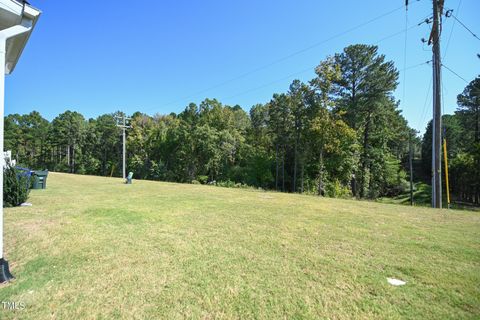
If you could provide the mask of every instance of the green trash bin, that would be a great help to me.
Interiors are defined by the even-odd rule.
[[[39,171],[34,171],[34,179],[32,188],[35,189],[45,189],[46,187],[47,178],[48,174],[48,170],[43,170],[45,171],[37,170]]]

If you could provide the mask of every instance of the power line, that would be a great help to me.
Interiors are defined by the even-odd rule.
[[[222,82],[194,93],[188,95],[182,98],[163,104],[163,106],[168,106],[173,104],[198,95],[212,90],[223,86],[227,84],[235,81],[260,71],[277,64],[303,53],[313,49],[317,47],[354,31],[365,26],[401,10],[404,6],[403,5],[384,13],[369,20],[323,40],[278,59],[270,63],[264,65]],[[157,109],[156,107],[145,110],[146,111]]]
[[[444,61],[446,56],[446,55],[448,51],[449,46],[452,36],[453,32],[456,22],[456,20],[454,20],[452,26],[447,42],[443,56]],[[460,0],[456,10],[456,12],[459,12],[460,7],[462,3],[462,0]]]
[[[462,77],[457,73],[450,68],[448,67],[444,64],[442,64],[443,67],[455,75],[459,78],[466,82],[467,83],[469,83],[466,79]]]
[[[374,44],[377,44],[394,37],[398,35],[403,34],[405,31],[405,29],[403,29],[397,32],[387,36],[381,39],[376,42],[372,43]],[[416,24],[411,26],[406,29],[408,31],[419,26],[419,24]]]
[[[312,70],[311,66],[308,68],[304,69],[286,76],[272,81],[253,88],[247,90],[234,95],[223,98],[223,100],[227,100],[236,97],[255,91],[269,86],[287,79],[291,78],[295,76]],[[413,69],[426,64],[428,64],[432,61],[427,61],[414,65],[410,66],[404,69],[405,70]]]
[[[415,68],[416,68],[423,65],[429,64],[433,61],[429,60],[427,61],[413,65],[412,65],[408,67],[404,68],[404,70],[409,70]]]
[[[225,98],[223,98],[223,100],[227,100],[236,97],[255,91],[269,86],[271,85],[290,78],[299,74],[301,74],[311,70],[315,68],[309,67],[310,68],[303,69],[289,75],[272,81],[242,92]],[[412,65],[403,69],[405,70],[403,71],[411,69],[416,68],[423,65],[428,64],[432,61],[430,60],[418,64]],[[375,43],[379,43],[392,37],[392,36],[401,34],[403,31],[399,32],[397,32],[378,41]],[[419,25],[417,25],[412,26],[415,27]]]
[[[478,40],[480,40],[480,38],[463,23],[454,15],[453,14],[451,10],[450,12],[450,16],[451,16],[458,22],[468,31],[471,33],[473,37],[474,37]]]
[[[432,84],[432,80],[431,78],[428,86],[427,91],[427,92],[422,111],[420,119],[421,119],[417,126],[418,127],[424,122],[426,115],[427,105],[428,99],[430,96],[430,91]],[[428,61],[409,67],[410,68],[415,68],[426,64],[430,64],[432,61],[433,60],[428,60]]]
[[[239,96],[255,91],[282,81],[293,77],[300,74],[304,73],[308,71],[310,71],[313,69],[310,67],[294,73],[293,73],[285,77],[278,79],[274,80],[270,82],[259,86],[245,91],[228,97],[224,98],[226,100]]]
[[[429,85],[427,91],[426,97],[425,100],[423,107],[423,109],[420,123],[416,126],[418,127],[423,123],[427,114],[426,109],[427,111],[427,103],[429,100],[431,87],[432,85],[432,79],[430,79]]]
[[[263,88],[278,82],[292,77],[296,75],[304,73],[307,71],[311,70],[313,68],[309,68],[294,73],[290,75],[280,79],[275,80],[266,84],[254,88],[246,91],[240,94],[236,94],[232,96],[225,98],[226,99],[242,95],[243,94]],[[372,43],[375,44],[375,45],[394,37],[404,33],[405,29],[402,29],[402,30],[394,33],[382,38],[379,40],[375,42]],[[429,61],[423,62],[418,64],[412,65],[403,69],[402,71],[409,70],[423,65],[428,64],[432,61],[430,59]],[[419,24],[412,25],[406,29],[406,30],[410,30],[417,27],[421,25],[421,23],[417,23]]]
[[[406,87],[406,78],[407,50],[408,30],[408,0],[406,0],[405,11],[405,29],[404,34],[405,32],[404,43],[404,63],[403,68],[404,66],[403,73],[403,86],[402,100],[402,104],[405,105]]]
[[[442,117],[445,113],[445,110],[444,105],[445,107],[444,92],[445,90],[444,85],[442,80],[441,83],[441,103]],[[445,127],[446,128],[444,123],[442,120],[442,136],[445,131]]]
[[[291,78],[295,76],[306,72],[314,69],[314,67],[310,67],[293,73],[289,75],[272,81],[258,86],[247,90],[222,99],[225,100],[230,99],[236,97],[255,91],[269,86],[284,80]],[[405,31],[403,30],[395,33],[385,37],[374,43],[375,44],[381,43],[381,42],[403,33]],[[428,61],[410,66],[403,70],[407,70],[412,69],[429,63],[432,61]],[[413,25],[407,29],[411,29],[415,27],[418,27],[418,25]]]

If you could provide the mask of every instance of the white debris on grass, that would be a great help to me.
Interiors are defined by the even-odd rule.
[[[28,206],[32,206],[32,204],[27,202],[23,203],[19,206],[25,207]]]
[[[387,282],[392,285],[395,286],[401,286],[406,284],[406,281],[398,280],[400,279],[391,278],[387,278]]]

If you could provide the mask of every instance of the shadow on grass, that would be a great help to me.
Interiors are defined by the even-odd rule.
[[[414,206],[431,207],[431,197],[432,189],[430,185],[420,182],[414,184],[413,200]],[[384,197],[377,200],[380,202],[385,203],[406,205],[410,205],[410,191],[408,188],[405,192],[395,197]],[[467,203],[463,203],[451,201],[450,209],[469,210],[480,210],[480,208]],[[443,197],[442,201],[444,208],[446,208],[447,200],[445,191],[442,193]]]
[[[413,200],[415,206],[430,206],[431,202],[431,186],[424,183],[419,182],[414,185]],[[378,201],[384,203],[410,205],[410,190],[408,189],[403,193],[394,197],[387,197],[379,198]]]

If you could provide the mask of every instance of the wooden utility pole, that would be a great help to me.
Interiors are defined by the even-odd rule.
[[[129,124],[128,126],[126,122],[131,120],[131,118],[127,118],[124,114],[120,117],[121,116],[116,116],[117,122],[117,127],[120,127],[122,130],[122,142],[123,156],[122,160],[123,164],[122,169],[122,175],[123,179],[126,179],[126,129],[132,128]]]
[[[433,52],[433,119],[432,123],[433,127],[432,142],[432,207],[437,208],[442,208],[441,154],[442,145],[441,140],[441,73],[440,40],[441,30],[441,18],[443,10],[443,6],[444,0],[433,0],[433,24],[431,33],[429,43],[433,44],[432,50]]]
[[[409,163],[410,181],[410,203],[412,207],[413,205],[413,164],[413,160],[412,139],[412,135],[413,134],[409,133]]]

